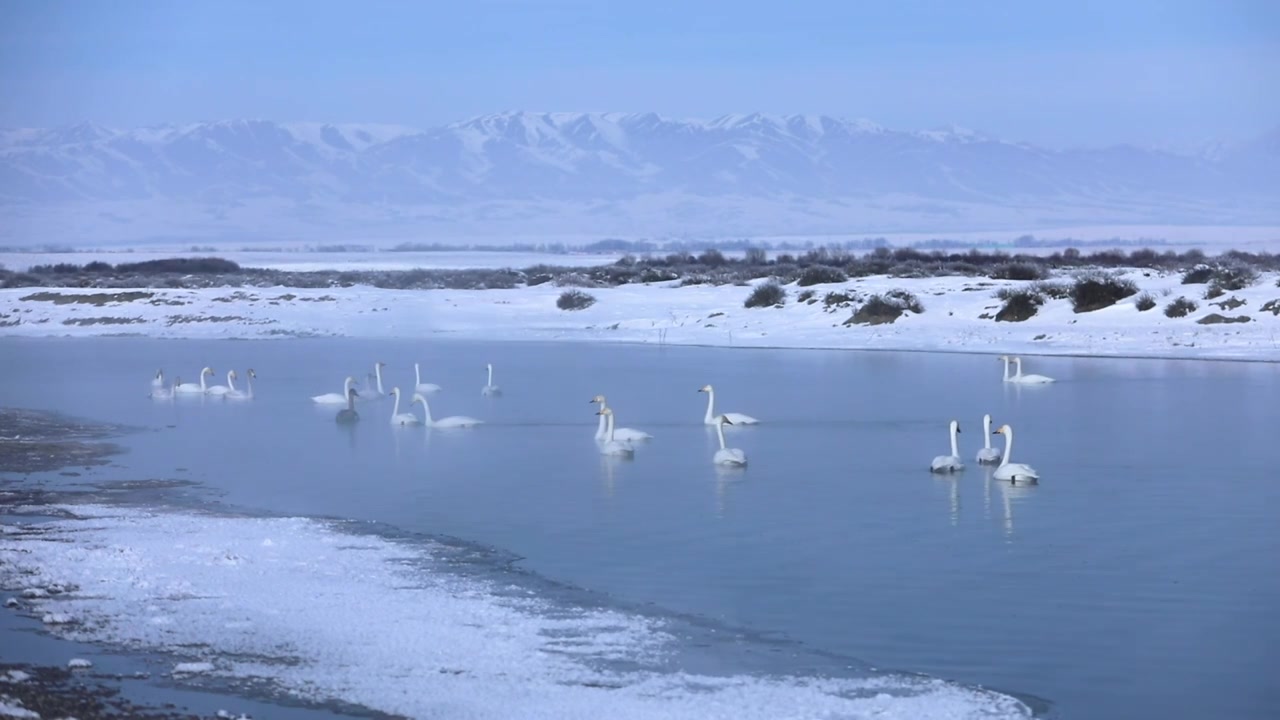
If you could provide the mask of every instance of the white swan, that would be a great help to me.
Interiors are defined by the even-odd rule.
[[[391,394],[395,399],[393,410],[390,421],[392,425],[416,425],[421,423],[417,416],[411,412],[403,413],[399,413],[399,407],[401,392],[399,387],[393,387]]]
[[[218,396],[225,396],[233,387],[233,385],[223,386],[225,385],[215,385],[206,387],[206,394]],[[228,383],[233,383],[234,370],[228,370]]]
[[[355,400],[359,395],[354,387],[347,388],[347,407],[339,411],[335,417],[335,422],[342,424],[350,424],[359,421],[359,413],[354,409]]]
[[[756,418],[740,413],[724,413],[718,416],[714,412],[714,388],[709,384],[699,389],[698,392],[704,392],[708,394],[708,402],[704,419],[705,424],[719,427],[720,423],[719,419],[723,417],[728,420],[728,424],[737,425],[741,425],[758,424],[760,422]]]
[[[604,439],[600,446],[600,451],[603,455],[629,458],[634,456],[634,448],[627,443],[615,438],[614,416],[613,409],[606,407],[601,407],[597,414],[601,416],[602,420],[606,420],[606,431]]]
[[[426,383],[421,382],[419,366],[419,363],[414,363],[415,375],[415,391],[420,393],[427,394],[438,392],[442,389],[438,384]]]
[[[652,434],[631,428],[615,428],[613,432],[616,439],[627,442],[645,441],[652,439]],[[598,442],[606,437],[606,415],[598,412],[600,419],[595,438]],[[596,395],[588,403],[599,403],[601,411],[607,407],[604,395]]]
[[[183,383],[175,385],[174,389],[174,393],[183,394],[204,394],[207,388],[205,381],[205,377],[213,374],[213,369],[206,367],[201,370],[199,384],[191,383]]]
[[[958,435],[960,431],[958,421],[952,420],[949,425],[950,431],[951,455],[939,455],[933,459],[930,468],[931,472],[940,473],[950,473],[964,470],[964,465],[958,455]]]
[[[181,383],[180,377],[175,377],[173,385],[167,388],[163,386],[153,388],[149,395],[152,399],[173,399],[175,394],[175,390]]]
[[[1016,363],[1017,371],[1012,381],[1027,384],[1039,384],[1056,382],[1054,379],[1043,375],[1035,374],[1024,375],[1022,371],[1022,361],[1021,357],[1014,357],[1013,360]]]
[[[419,402],[424,406],[425,426],[436,428],[460,428],[471,427],[484,422],[467,416],[451,416],[443,418],[439,420],[433,420],[429,405],[427,399],[421,393],[415,393],[412,398],[412,402]]]
[[[151,382],[151,386],[153,390],[164,389],[164,378],[162,369],[158,370]]]
[[[718,465],[733,466],[746,466],[747,458],[744,451],[738,448],[726,448],[723,426],[727,424],[736,424],[726,414],[715,417],[715,426],[719,444],[719,448],[713,456],[713,462]]]
[[[502,394],[501,389],[493,383],[493,364],[487,364],[488,376],[487,384],[482,389],[481,394],[485,396],[497,396]]]
[[[992,447],[990,439],[992,434],[991,429],[991,416],[988,414],[984,414],[983,421],[983,430],[984,446],[977,451],[976,457],[976,461],[981,464],[995,464],[1000,462],[1001,456],[1000,452]]]
[[[1004,435],[1005,445],[1000,465],[996,468],[993,477],[998,480],[1006,480],[1010,482],[1026,482],[1033,483],[1038,482],[1039,476],[1036,470],[1030,466],[1022,463],[1010,463],[1010,459],[1013,442],[1013,432],[1010,425],[1004,424],[992,433]]]
[[[387,365],[383,362],[375,362],[374,370],[374,374],[376,385],[376,396],[385,396],[386,394],[383,388],[381,369]]]
[[[244,400],[253,398],[252,379],[256,377],[255,371],[251,367],[247,372],[246,378],[247,392],[236,389],[233,383],[238,374],[233,371],[229,374],[229,382],[232,385],[231,390],[224,396],[228,399]]]
[[[356,381],[353,376],[348,376],[344,381],[342,393],[328,393],[311,397],[313,402],[321,404],[345,404],[349,402],[348,395],[348,391],[353,389]]]

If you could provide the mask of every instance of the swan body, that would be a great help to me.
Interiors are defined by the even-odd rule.
[[[173,385],[167,388],[163,386],[157,387],[153,385],[153,389],[149,394],[150,397],[157,400],[164,399],[171,399],[175,396],[176,389],[181,383],[181,379],[176,376]]]
[[[417,425],[422,423],[415,414],[411,412],[403,413],[399,412],[400,397],[401,393],[399,387],[394,387],[390,393],[395,399],[393,410],[390,421],[392,425]]]
[[[719,448],[713,456],[713,461],[716,465],[729,466],[746,466],[747,458],[744,451],[738,448],[727,448],[723,430],[725,424],[735,424],[728,415],[721,415],[716,418],[715,426],[719,444]]]
[[[1011,452],[1013,441],[1013,432],[1011,426],[1004,424],[992,434],[1002,434],[1005,438],[1005,445],[1000,465],[996,469],[993,475],[995,479],[1008,481],[1012,483],[1022,482],[1029,483],[1038,483],[1039,476],[1037,471],[1027,464],[1010,462]]]
[[[991,427],[991,415],[985,414],[983,418],[983,424],[984,446],[977,451],[976,457],[976,461],[981,464],[996,464],[1000,462],[1002,453],[991,446],[990,438],[992,434]]]
[[[218,396],[224,396],[233,389],[234,370],[228,370],[228,380],[229,386],[219,385],[208,386],[206,389],[206,394]]]
[[[652,434],[631,428],[614,428],[614,438],[626,442],[646,441],[652,439]],[[598,412],[600,419],[595,438],[598,442],[606,437],[606,415]],[[604,395],[596,395],[588,403],[598,403],[603,410],[607,407]]]
[[[613,409],[606,407],[601,407],[597,414],[607,421],[606,426],[606,433],[603,441],[600,446],[600,451],[603,455],[629,458],[634,456],[634,448],[629,444],[615,438],[614,416]]]
[[[964,465],[958,454],[958,435],[960,431],[958,421],[952,419],[949,426],[950,432],[951,454],[936,456],[931,463],[930,470],[935,473],[951,473],[964,470]]]
[[[204,367],[200,374],[200,381],[198,384],[194,383],[183,383],[175,385],[173,391],[176,394],[204,394],[207,388],[205,380],[205,376],[213,374],[213,370],[208,367]]]
[[[419,393],[428,394],[438,392],[442,389],[438,384],[426,383],[421,382],[419,366],[419,363],[414,363],[415,375],[415,391]]]
[[[1004,364],[1004,372],[1003,381],[1008,383],[1029,384],[1042,384],[1054,382],[1054,379],[1043,375],[1034,374],[1026,375],[1022,374],[1022,361],[1020,357],[1011,357],[1006,355],[1002,355],[998,357]],[[1016,373],[1010,376],[1010,363],[1016,364]]]
[[[482,389],[481,394],[485,396],[497,396],[502,394],[501,389],[493,383],[493,364],[487,364],[488,378],[487,383]]]
[[[238,389],[234,387],[234,379],[239,376],[233,370],[229,374],[228,381],[231,386],[231,390],[224,396],[228,399],[243,400],[253,398],[252,379],[256,377],[255,371],[251,368],[247,370],[246,378],[247,392]]]
[[[339,424],[351,424],[359,421],[359,413],[354,409],[355,401],[359,394],[354,387],[347,388],[347,407],[338,411],[335,417],[335,422]]]
[[[461,428],[470,427],[481,424],[484,422],[474,418],[463,416],[450,416],[437,420],[433,420],[429,405],[427,399],[421,393],[415,393],[412,398],[412,402],[419,402],[424,406],[425,426],[436,428]]]
[[[349,376],[344,380],[343,393],[328,393],[311,397],[313,402],[321,404],[339,404],[348,402],[348,391],[354,388],[355,382],[354,377]]]
[[[704,419],[705,424],[710,425],[721,426],[720,418],[724,418],[728,420],[728,424],[735,425],[743,425],[758,424],[759,420],[751,416],[739,413],[723,413],[717,416],[714,412],[714,388],[709,384],[699,389],[698,392],[706,392],[708,395],[708,402]]]

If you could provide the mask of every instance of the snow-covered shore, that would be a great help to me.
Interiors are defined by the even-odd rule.
[[[871,277],[801,288],[789,284],[785,306],[747,309],[742,304],[752,288],[732,285],[678,287],[672,282],[585,289],[597,302],[577,312],[557,309],[556,300],[566,289],[548,284],[504,290],[394,290],[365,287],[318,289],[276,288],[144,289],[136,291],[54,288],[0,289],[0,337],[133,335],[176,338],[246,338],[318,336],[597,341],[721,346],[983,352],[1059,355],[1143,356],[1280,361],[1280,316],[1262,307],[1280,305],[1278,273],[1264,273],[1249,287],[1205,301],[1205,285],[1182,285],[1180,273],[1132,269],[1124,272],[1141,290],[1109,308],[1075,314],[1068,299],[1049,299],[1034,317],[1022,322],[998,322],[992,319],[1003,303],[994,294],[1001,288],[1030,286],[1030,282],[964,277],[913,278]],[[822,301],[828,292],[853,292],[863,296],[899,289],[915,294],[925,307],[923,314],[907,313],[889,325],[846,325],[854,306],[826,307]],[[1166,318],[1163,307],[1180,296],[1196,301],[1199,308],[1182,318]],[[1248,321],[1204,325],[1197,321],[1213,313]],[[1135,301],[1148,292],[1158,304],[1140,312]],[[1226,309],[1215,304],[1233,298],[1244,303]],[[809,301],[798,301],[804,291],[813,291]]]

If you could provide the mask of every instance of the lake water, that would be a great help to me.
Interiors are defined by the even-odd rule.
[[[0,405],[52,409],[156,430],[126,436],[119,477],[191,478],[221,504],[259,512],[372,520],[406,531],[452,537],[514,553],[525,570],[624,604],[793,649],[761,660],[770,673],[824,672],[862,662],[1010,692],[1061,718],[1270,718],[1280,711],[1280,522],[1280,486],[1273,471],[1280,370],[1275,364],[1027,357],[1025,370],[1058,378],[1050,387],[1016,387],[1000,382],[1000,364],[990,355],[720,349],[605,345],[322,340],[170,341],[118,338],[93,340],[0,340]],[[364,376],[376,361],[386,362],[385,387],[413,385],[413,362],[445,390],[431,397],[434,415],[471,414],[487,424],[461,432],[390,427],[390,399],[364,401],[354,429],[334,424],[334,406],[315,407],[308,396],[339,390],[344,375]],[[199,397],[159,403],[145,397],[156,368],[193,382],[202,366],[258,372],[254,401],[235,403]],[[1015,459],[1035,465],[1043,477],[1039,486],[1010,487],[973,462],[984,411],[1016,428]],[[728,441],[750,456],[745,471],[721,471],[712,464],[716,433],[702,424],[705,383],[715,384],[718,410],[754,414],[762,425],[727,429]],[[602,459],[592,439],[597,418],[588,398],[605,393],[620,424],[654,434],[630,461]],[[965,473],[939,478],[926,470],[932,457],[948,452],[947,421],[959,419]],[[481,397],[486,362],[494,362],[500,398]]]

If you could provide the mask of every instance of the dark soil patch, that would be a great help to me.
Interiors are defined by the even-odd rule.
[[[111,293],[71,294],[43,291],[19,298],[23,301],[40,301],[51,302],[57,305],[74,304],[87,304],[99,307],[108,303],[120,303],[153,298],[153,293],[136,291]]]
[[[1233,317],[1229,317],[1216,313],[1212,313],[1195,321],[1199,324],[1211,325],[1212,324],[1229,324],[1250,322],[1253,319],[1244,315]]]

